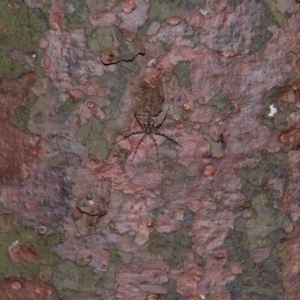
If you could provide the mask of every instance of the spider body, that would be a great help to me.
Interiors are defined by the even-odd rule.
[[[149,136],[155,145],[157,154],[157,160],[159,165],[159,163],[158,149],[157,144],[154,135],[158,135],[164,137],[173,143],[179,146],[180,146],[175,140],[171,138],[164,134],[157,131],[162,125],[166,119],[167,118],[168,110],[163,120],[159,124],[155,126],[155,122],[153,118],[151,118],[150,114],[141,122],[138,118],[136,114],[134,112],[134,116],[137,122],[141,128],[143,130],[139,131],[133,132],[123,137],[120,141],[128,138],[133,135],[142,134],[143,134],[141,138],[138,143],[137,147],[135,150],[133,158],[131,163],[131,165],[133,161],[139,147],[143,140],[148,136]]]
[[[146,134],[148,135],[152,134],[153,129],[155,124],[154,120],[149,116],[143,121],[143,125],[142,128],[144,129]],[[137,119],[136,115],[135,118]]]

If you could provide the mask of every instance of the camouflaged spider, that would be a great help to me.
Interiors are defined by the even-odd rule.
[[[131,132],[131,133],[125,136],[120,140],[116,142],[114,142],[114,144],[118,142],[128,138],[133,135],[142,134],[144,134],[143,135],[139,141],[130,165],[131,165],[134,159],[138,149],[143,140],[148,136],[151,138],[155,145],[156,149],[158,165],[159,165],[159,162],[158,149],[156,141],[153,135],[157,135],[165,137],[167,139],[176,145],[181,147],[175,140],[162,133],[158,132],[157,129],[161,127],[165,120],[166,120],[169,109],[168,107],[168,110],[164,118],[159,124],[155,126],[155,120],[151,118],[150,114],[141,122],[138,118],[135,112],[134,116],[137,122],[141,128],[143,130],[139,131]]]

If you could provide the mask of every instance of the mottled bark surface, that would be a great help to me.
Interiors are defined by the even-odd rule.
[[[143,300],[248,299],[299,299],[299,231],[300,203],[299,199],[300,161],[300,2],[295,0],[264,0],[260,1],[212,0],[65,0],[6,0],[0,2],[0,203],[0,299],[96,300],[133,299]]]

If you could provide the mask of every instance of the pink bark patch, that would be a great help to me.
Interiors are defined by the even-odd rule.
[[[47,300],[53,292],[54,288],[49,284],[44,283],[42,280],[37,277],[30,279],[15,277],[10,277],[0,282],[0,295],[1,299],[18,300]]]
[[[4,87],[11,87],[7,92],[4,88],[0,92],[0,103],[1,107],[0,118],[1,129],[0,158],[0,183],[14,182],[18,182],[29,176],[29,167],[32,163],[34,159],[38,154],[38,149],[40,140],[35,140],[35,136],[16,127],[11,121],[11,111],[17,106],[22,104],[29,92],[35,81],[35,75],[32,73],[27,73],[18,78],[19,79],[12,80],[6,77],[1,77],[0,81]]]
[[[8,249],[8,253],[11,259],[15,262],[23,262],[34,263],[36,260],[38,256],[31,248],[25,245],[19,245],[18,242],[14,242]]]
[[[100,11],[96,11],[92,13],[91,13],[89,17],[89,19],[93,27],[102,26],[114,26],[117,20],[116,15],[111,13]]]

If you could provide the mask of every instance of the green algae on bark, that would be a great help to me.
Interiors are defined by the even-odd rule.
[[[32,93],[31,93],[26,97],[25,104],[18,106],[13,110],[12,115],[12,123],[18,127],[24,129],[28,128],[27,127],[27,124],[29,120],[30,114],[30,109],[37,99],[37,96]]]
[[[210,98],[208,102],[208,105],[219,111],[225,108],[226,107],[230,108],[230,110],[234,110],[235,108],[234,104],[233,103],[227,94],[223,92],[220,93]]]
[[[67,121],[68,118],[71,113],[71,112],[75,111],[79,103],[79,101],[73,98],[69,98],[68,100],[59,107],[57,112],[56,117],[58,121],[63,122]]]
[[[1,264],[0,279],[4,279],[8,277],[15,276],[29,277],[38,276],[40,271],[43,265],[51,265],[50,260],[50,256],[54,255],[50,251],[52,247],[58,244],[61,240],[62,236],[62,232],[58,229],[47,235],[42,236],[36,231],[32,228],[25,227],[19,224],[16,224],[13,229],[7,232],[1,232],[0,235],[1,244],[0,251]],[[37,254],[37,258],[34,263],[22,262],[13,262],[7,254],[7,250],[16,240],[19,245],[25,245],[33,250]]]
[[[173,70],[177,77],[179,81],[179,83],[182,87],[186,87],[186,88],[190,87],[191,83],[190,78],[189,68],[191,63],[188,61],[180,61],[173,69]]]
[[[149,20],[165,20],[175,15],[181,17],[185,16],[188,12],[192,11],[196,6],[197,5],[205,6],[206,2],[206,0],[190,0],[184,1],[180,0],[170,1],[163,1],[155,0],[150,2]]]
[[[242,186],[241,192],[245,195],[253,212],[250,217],[239,217],[235,219],[235,223],[233,231],[229,233],[225,243],[228,253],[228,262],[240,262],[242,266],[242,273],[237,275],[234,281],[228,284],[227,287],[233,299],[240,299],[244,297],[265,297],[266,294],[273,298],[277,294],[279,299],[283,299],[284,286],[281,270],[283,264],[287,258],[287,253],[284,246],[278,236],[284,234],[283,228],[289,220],[284,219],[280,211],[274,206],[280,195],[278,191],[268,186],[269,179],[276,175],[283,166],[287,156],[288,147],[283,147],[279,152],[271,153],[264,149],[254,155],[253,159],[257,160],[257,165],[253,168],[243,168],[238,172],[241,178]]]
[[[86,147],[90,154],[91,154],[101,160],[107,159],[108,155],[108,146],[106,141],[102,136],[101,134],[103,130],[104,125],[103,124],[100,120],[95,117],[90,117],[89,120],[88,124],[85,125],[79,128],[77,137],[78,139],[82,144],[82,145]]]
[[[48,23],[45,15],[42,10],[37,8],[33,9],[28,7],[25,3],[20,4],[20,7],[13,9],[8,6],[5,1],[0,1],[1,21],[0,50],[0,58],[1,62],[0,67],[0,74],[9,74],[10,76],[15,78],[25,71],[28,71],[31,67],[21,60],[15,60],[10,57],[10,53],[14,50],[28,51],[29,50],[36,50],[39,57],[37,62],[34,67],[34,69],[40,76],[43,72],[39,63],[42,51],[39,48],[39,41],[40,39],[48,28]]]
[[[149,237],[149,248],[152,253],[162,255],[164,259],[168,262],[170,269],[180,269],[183,265],[185,258],[186,251],[192,246],[192,239],[189,234],[192,224],[194,220],[194,213],[187,209],[184,214],[184,218],[182,224],[182,228],[176,231],[169,233],[160,233],[154,228]]]

